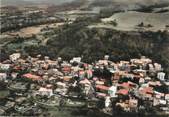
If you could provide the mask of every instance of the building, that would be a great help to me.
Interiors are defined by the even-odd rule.
[[[117,91],[117,86],[111,86],[108,91],[108,93],[110,96],[111,97],[117,97],[116,93]]]
[[[21,56],[21,54],[19,53],[15,53],[9,56],[11,61],[13,62],[20,58]]]
[[[166,80],[165,79],[165,73],[164,72],[160,72],[157,74],[157,78],[162,81]]]
[[[0,81],[5,81],[7,77],[7,74],[5,73],[0,73]]]
[[[39,76],[35,75],[34,75],[30,73],[26,73],[28,74],[24,74],[23,77],[34,81],[39,81],[43,79]]]
[[[12,64],[1,64],[0,62],[0,70],[9,70],[9,69],[11,65]]]
[[[42,87],[41,86],[37,93],[38,94],[44,96],[49,96],[49,97],[53,95],[53,90],[51,89],[49,89]]]

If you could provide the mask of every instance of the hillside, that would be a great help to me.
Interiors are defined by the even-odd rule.
[[[160,31],[157,30],[164,29],[165,25],[168,25],[168,20],[169,15],[165,13],[154,14],[153,12],[148,12],[148,14],[144,12],[136,12],[122,11],[124,12],[114,14],[108,13],[107,17],[102,17],[102,11],[99,16],[92,18],[78,18],[74,23],[70,24],[65,23],[65,25],[59,28],[53,30],[47,34],[43,35],[48,40],[46,45],[41,44],[41,42],[37,39],[38,35],[34,35],[30,40],[31,44],[29,45],[26,38],[15,37],[14,41],[9,42],[4,46],[3,50],[0,54],[7,54],[7,55],[12,53],[16,50],[21,52],[27,55],[34,55],[40,54],[49,56],[55,59],[60,56],[68,60],[76,56],[81,56],[84,62],[93,62],[101,58],[106,54],[109,54],[111,59],[114,61],[118,61],[124,59],[129,60],[130,58],[139,57],[143,55],[147,56],[160,63],[162,63],[168,73],[169,73],[169,34],[166,30]],[[118,8],[118,13],[121,9],[125,10],[142,7],[144,11],[147,5],[148,11],[156,8],[160,8],[165,7],[169,4],[169,0],[96,0],[89,0],[89,4],[83,5],[86,7],[105,7],[107,5],[111,7]],[[115,28],[95,27],[89,28],[89,26],[96,25],[100,23],[103,18],[117,19],[118,25],[122,27],[115,31]],[[143,30],[145,31],[137,30],[121,30],[125,28],[128,29],[134,25],[134,26],[142,22],[143,20],[146,24],[153,23],[154,28],[158,28],[155,30]],[[104,16],[107,12],[103,12]]]
[[[169,30],[168,26],[169,24],[169,12],[161,13],[146,13],[133,11],[129,11],[127,12],[123,12],[117,13],[113,15],[110,17],[106,18],[102,18],[102,22],[94,25],[88,26],[91,28],[95,27],[96,28],[98,27],[114,29],[124,31],[135,31],[144,30],[152,31],[165,30]],[[115,27],[112,22],[116,22],[117,25]],[[138,25],[142,23],[144,25],[140,26]]]
[[[111,59],[114,61],[118,61],[124,59],[128,60],[131,58],[135,57],[139,57],[142,55],[148,56],[154,60],[163,64],[169,74],[169,33],[164,31],[164,32],[159,31],[157,32],[149,32],[151,31],[143,32],[135,32],[129,31],[131,32],[117,31],[112,29],[98,28],[87,28],[88,25],[94,23],[99,22],[99,19],[95,18],[97,19],[85,19],[77,21],[74,23],[70,25],[66,25],[60,29],[55,31],[58,35],[53,37],[49,39],[46,46],[40,46],[26,47],[24,50],[32,55],[36,55],[36,53],[40,53],[43,55],[47,55],[51,57],[51,58],[55,58],[60,56],[68,60],[76,56],[81,56],[85,62],[93,62],[101,58],[106,54],[109,54]]]

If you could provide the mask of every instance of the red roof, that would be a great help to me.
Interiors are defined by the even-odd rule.
[[[106,97],[106,94],[104,93],[97,93],[97,96],[100,97]]]
[[[96,88],[102,90],[109,90],[109,87],[102,85],[96,85]]]
[[[122,87],[129,88],[130,86],[130,84],[128,83],[123,83],[121,84],[118,85]]]
[[[85,74],[85,71],[84,70],[80,70],[79,73],[79,75],[81,75]]]
[[[117,94],[128,95],[129,91],[126,89],[122,89],[118,90]]]
[[[135,85],[135,84],[129,81],[130,82],[125,83],[127,82],[125,82],[121,84],[118,85],[125,88],[129,88]]]
[[[84,63],[84,65],[83,63],[84,67],[88,67],[88,64]]]
[[[142,93],[146,93],[153,94],[153,88],[151,87],[146,87],[140,90]]]
[[[30,73],[26,73],[28,74],[24,74],[23,77],[34,80],[41,80],[42,78],[40,76],[34,75]]]

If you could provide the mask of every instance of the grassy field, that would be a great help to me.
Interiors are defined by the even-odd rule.
[[[127,11],[129,12],[125,12],[117,13],[108,18],[103,18],[101,23],[94,25],[88,27],[92,28],[92,27],[109,28],[118,30],[127,31],[135,31],[143,29],[146,30],[152,31],[165,30],[169,30],[166,27],[166,25],[169,25],[169,12],[163,13],[147,13],[132,11]],[[114,26],[110,23],[113,21],[117,22],[117,24],[118,25]],[[144,26],[140,28],[138,25],[143,22],[144,24]],[[148,27],[146,26],[150,24],[153,27]]]

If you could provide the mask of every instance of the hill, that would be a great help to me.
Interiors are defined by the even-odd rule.
[[[110,59],[114,61],[118,61],[123,59],[128,60],[131,58],[138,57],[144,55],[151,58],[156,61],[162,63],[168,73],[169,73],[169,33],[165,31],[161,32],[162,31],[152,32],[148,31],[144,32],[135,32],[129,31],[131,32],[112,30],[114,29],[98,28],[87,28],[88,25],[94,23],[99,22],[99,19],[95,18],[96,19],[81,19],[70,25],[66,25],[61,28],[63,29],[56,30],[55,34],[59,34],[49,39],[46,46],[36,46],[26,47],[24,50],[32,55],[37,55],[35,54],[40,53],[43,55],[47,55],[51,57],[51,58],[55,58],[60,56],[68,60],[76,56],[81,56],[84,61],[90,63],[101,58],[106,54],[110,54]]]

